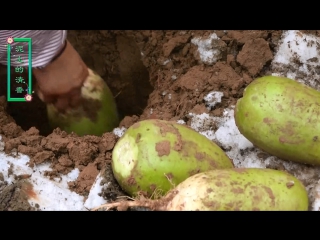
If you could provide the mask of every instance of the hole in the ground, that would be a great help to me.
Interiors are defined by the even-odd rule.
[[[141,60],[141,54],[139,48],[133,40],[123,36],[118,36],[107,38],[100,36],[95,36],[95,39],[101,40],[93,45],[86,37],[92,39],[92,36],[86,36],[87,34],[82,31],[78,31],[69,37],[70,42],[73,44],[89,67],[98,72],[104,79],[107,83],[116,99],[117,105],[121,120],[124,116],[136,115],[140,115],[147,105],[148,98],[153,89],[149,81],[149,74],[147,69],[143,64]],[[40,134],[46,136],[52,132],[48,124],[45,104],[34,94],[33,101],[29,103],[25,102],[8,102],[7,111],[15,120],[18,125],[27,130],[31,127],[35,127],[40,130]],[[7,96],[7,66],[0,66],[0,96],[4,95]],[[12,79],[22,74],[15,74],[12,68]],[[10,87],[13,89],[11,95],[15,94],[14,87]],[[107,48],[107,52],[100,51]],[[27,72],[24,76],[27,80]],[[77,34],[76,39],[74,38],[74,34]],[[101,72],[101,68],[105,70]]]
[[[121,117],[129,115],[140,115],[146,106],[150,94],[153,90],[149,80],[149,73],[147,69],[143,64],[141,60],[141,53],[135,42],[131,39],[121,36],[117,36],[115,41],[118,57],[111,68],[106,75],[106,80],[115,97],[119,112]]]

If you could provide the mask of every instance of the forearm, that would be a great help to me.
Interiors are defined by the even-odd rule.
[[[6,42],[8,37],[19,38],[32,38],[32,67],[43,67],[50,63],[55,56],[60,52],[64,45],[67,35],[67,30],[0,30],[0,64],[7,65],[7,44]],[[29,66],[27,49],[28,51],[27,43],[13,43],[12,46],[11,62],[11,66]],[[19,46],[24,45],[24,53],[19,53],[15,52],[15,46]],[[21,63],[17,62],[19,55],[23,62]]]

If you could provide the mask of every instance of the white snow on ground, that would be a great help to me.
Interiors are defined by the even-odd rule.
[[[204,98],[204,100],[206,104],[208,110],[211,110],[217,103],[221,103],[221,99],[223,96],[223,92],[213,91],[211,92],[209,92]]]
[[[106,200],[102,197],[98,195],[102,192],[104,186],[100,184],[102,183],[100,182],[104,179],[103,178],[100,173],[99,173],[92,187],[91,188],[89,195],[84,205],[87,209],[91,209],[99,206],[106,203]],[[107,183],[106,185],[110,184],[111,183]]]
[[[303,182],[309,192],[310,202],[312,210],[320,211],[320,167],[313,167],[291,162],[281,160],[265,153],[254,147],[239,131],[235,124],[234,117],[234,106],[231,106],[225,110],[222,117],[214,117],[205,113],[198,115],[191,113],[188,115],[191,120],[191,127],[211,140],[215,141],[219,145],[226,150],[226,154],[233,160],[236,167],[255,168],[269,168],[286,170],[295,176]],[[31,169],[25,164],[30,160],[27,156],[19,154],[15,159],[3,153],[3,143],[0,135],[0,173],[3,173],[5,179],[8,183],[12,183],[14,179],[12,175],[8,175],[9,164],[13,164],[13,171],[15,175],[24,174],[32,174],[31,181],[34,186],[34,190],[37,194],[39,200],[29,199],[32,206],[37,202],[42,210],[84,210],[94,208],[106,202],[99,194],[108,184],[101,185],[102,178],[100,173],[93,185],[85,204],[83,198],[75,193],[68,190],[67,182],[75,180],[80,172],[76,169],[66,176],[62,176],[60,181],[51,181],[43,175],[43,171],[48,170],[50,166],[47,164],[39,165]],[[273,71],[273,75],[284,76],[295,79],[319,90],[319,77],[316,58],[320,60],[320,51],[316,46],[320,45],[320,39],[316,37],[303,34],[297,31],[285,31],[271,66]],[[211,63],[217,61],[218,52],[213,47],[212,41],[219,39],[214,33],[208,39],[193,38],[192,43],[198,46],[200,57],[204,62]],[[222,94],[217,92],[211,92],[204,99],[209,107],[213,107],[217,103],[221,101]],[[126,128],[115,128],[114,132],[119,138],[125,133]],[[182,120],[176,121],[181,124],[187,124]]]
[[[33,186],[33,191],[36,195],[28,200],[30,205],[34,206],[38,205],[40,210],[87,210],[101,205],[106,202],[99,194],[109,183],[101,186],[102,178],[100,173],[92,187],[87,199],[85,201],[84,197],[68,189],[68,182],[76,180],[79,174],[79,170],[77,168],[66,175],[60,175],[60,177],[50,181],[49,177],[44,176],[45,171],[49,171],[52,170],[49,163],[40,164],[32,168],[28,166],[30,158],[23,154],[17,153],[13,156],[3,153],[4,145],[0,134],[0,172],[3,175],[4,181],[10,185],[15,182],[15,176],[24,175],[30,175],[29,181]],[[113,131],[119,138],[123,135],[127,128],[121,127],[123,128],[117,128]],[[13,174],[9,173],[13,171]]]
[[[198,50],[200,58],[202,62],[210,65],[216,62],[220,59],[222,58],[220,48],[219,41],[218,43],[219,37],[214,33],[207,38],[202,39],[202,38],[197,37],[192,39],[191,41],[194,45],[198,46]]]
[[[46,170],[50,170],[49,163],[41,166],[37,166],[35,172],[33,172],[30,181],[33,185],[33,189],[37,196],[37,199],[30,198],[29,202],[32,206],[39,205],[41,210],[85,210],[83,203],[85,198],[68,189],[68,182],[76,180],[79,173],[79,169],[75,169],[67,175],[61,175],[61,180],[56,179],[55,181],[48,180],[48,177],[43,176],[43,172]]]
[[[83,205],[84,199],[83,197],[69,190],[67,184],[69,181],[73,181],[79,176],[79,170],[75,169],[67,175],[61,175],[61,179],[51,180],[43,174],[47,170],[51,170],[48,163],[38,165],[32,168],[30,168],[27,164],[30,160],[28,156],[21,154],[17,154],[15,157],[9,156],[2,152],[0,152],[0,173],[2,173],[5,181],[9,184],[15,183],[13,174],[9,174],[10,166],[14,175],[31,175],[29,181],[33,186],[33,190],[36,196],[29,199],[29,202],[31,206],[38,204],[40,210],[85,210]],[[0,145],[4,145],[2,141]],[[0,140],[1,142],[1,135]]]
[[[125,132],[127,129],[124,127],[120,127],[122,128],[115,128],[113,131],[114,134],[120,138]]]
[[[300,82],[320,90],[320,69],[319,65],[320,61],[320,38],[310,35],[302,34],[300,31],[292,30],[284,32],[276,54],[272,63],[273,75],[283,76],[294,79]]]

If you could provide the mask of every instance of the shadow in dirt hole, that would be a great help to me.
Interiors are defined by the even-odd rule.
[[[109,43],[113,44],[110,49],[115,49],[113,54],[118,56],[112,61],[105,61],[105,69],[113,69],[106,72],[102,77],[107,83],[115,97],[121,119],[128,115],[140,115],[147,104],[148,98],[153,89],[149,82],[149,74],[146,68],[142,63],[141,58],[140,51],[134,42],[127,38],[119,36],[114,39],[108,39]],[[52,132],[49,126],[47,117],[45,104],[34,94],[32,102],[8,102],[7,112],[13,117],[18,125],[27,130],[31,127],[35,127],[40,130],[40,134],[46,136]],[[89,67],[95,70],[95,63],[90,59],[86,59],[86,56],[95,56],[99,55],[100,59],[108,58],[98,51],[92,53],[92,48],[86,48],[86,40],[84,36],[81,41],[73,44]],[[7,66],[0,66],[0,96],[4,95],[7,96]],[[16,76],[21,76],[14,73],[14,69],[12,69],[11,84],[14,84],[14,80]],[[27,73],[25,73],[25,79],[27,79]],[[33,86],[37,83],[35,79]],[[69,42],[73,43],[72,38]],[[109,64],[113,66],[106,66]],[[85,54],[81,53],[88,52]]]
[[[47,135],[52,131],[49,127],[48,122],[46,111],[46,107],[44,103],[35,95],[37,94],[32,94],[33,98],[31,102],[7,102],[7,109],[8,114],[12,116],[15,120],[17,124],[26,130],[34,126],[39,130],[42,135]],[[21,76],[25,79],[28,79],[28,74],[26,70],[23,74],[15,73],[14,68],[11,68],[11,97],[21,97],[21,94],[17,94],[15,91],[16,87],[20,87],[21,84],[16,84],[15,78]],[[7,66],[0,66],[0,96],[5,95],[7,98]]]
[[[72,43],[88,66],[92,69],[98,72],[107,83],[112,92],[115,97],[118,109],[121,119],[128,115],[140,115],[147,105],[148,98],[153,89],[149,82],[149,74],[147,68],[143,65],[139,48],[133,40],[122,36],[118,36],[107,38],[99,37],[95,36],[95,39],[100,39],[100,42],[94,43],[90,42],[87,38],[92,38],[93,36],[88,36],[82,31],[75,31],[67,37],[71,43]],[[47,117],[45,104],[34,94],[32,102],[8,102],[7,112],[13,117],[18,125],[27,130],[31,127],[35,127],[40,130],[40,134],[46,136],[52,132],[49,126]],[[7,66],[0,66],[0,96],[4,95],[7,96]],[[12,68],[11,84],[13,85],[16,76],[22,76],[14,73],[14,69]],[[98,50],[103,47],[108,49],[108,54],[103,54],[105,52]],[[106,71],[101,73],[98,66],[102,66]],[[27,80],[27,73],[22,73],[23,77]],[[32,81],[34,86],[36,81]]]
[[[153,87],[150,85],[149,78],[149,73],[147,69],[143,64],[141,60],[141,53],[134,41],[128,38],[121,36],[117,36],[115,42],[119,56],[115,62],[113,67],[107,75],[107,82],[116,99],[119,113],[122,118],[128,115],[141,115],[148,102],[149,94],[153,91]]]

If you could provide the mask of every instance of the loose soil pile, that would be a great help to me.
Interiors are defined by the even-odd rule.
[[[283,31],[121,31],[102,31],[69,31],[68,38],[80,54],[89,67],[96,71],[108,84],[115,97],[122,120],[119,127],[123,126],[127,128],[139,120],[155,118],[159,119],[176,121],[181,119],[190,125],[189,112],[198,114],[208,113],[212,116],[221,116],[225,108],[235,104],[238,98],[242,97],[243,90],[254,78],[269,74],[271,60],[273,59],[275,49]],[[45,173],[51,177],[55,177],[62,173],[67,173],[77,167],[81,172],[77,180],[69,183],[69,188],[82,195],[87,196],[94,181],[100,170],[105,169],[105,181],[112,182],[102,195],[105,199],[113,200],[118,196],[124,194],[114,180],[110,168],[111,154],[118,137],[112,133],[106,133],[101,137],[92,136],[78,137],[74,135],[69,135],[57,129],[53,130],[49,128],[44,104],[34,95],[32,103],[6,102],[6,95],[7,73],[6,66],[0,66],[0,132],[5,143],[4,151],[9,154],[15,151],[28,155],[31,159],[30,164],[39,164],[49,160],[53,171]],[[2,180],[0,175],[0,210],[32,210],[25,200],[30,193],[23,177],[9,188]],[[201,46],[208,50],[212,48],[217,49],[216,59],[211,58],[201,59],[196,41],[197,37],[208,40],[207,46]],[[210,109],[207,108],[203,99],[211,91],[218,91],[223,92],[222,102]],[[213,32],[217,35],[217,39],[212,37]],[[313,32],[316,36],[319,32]]]

